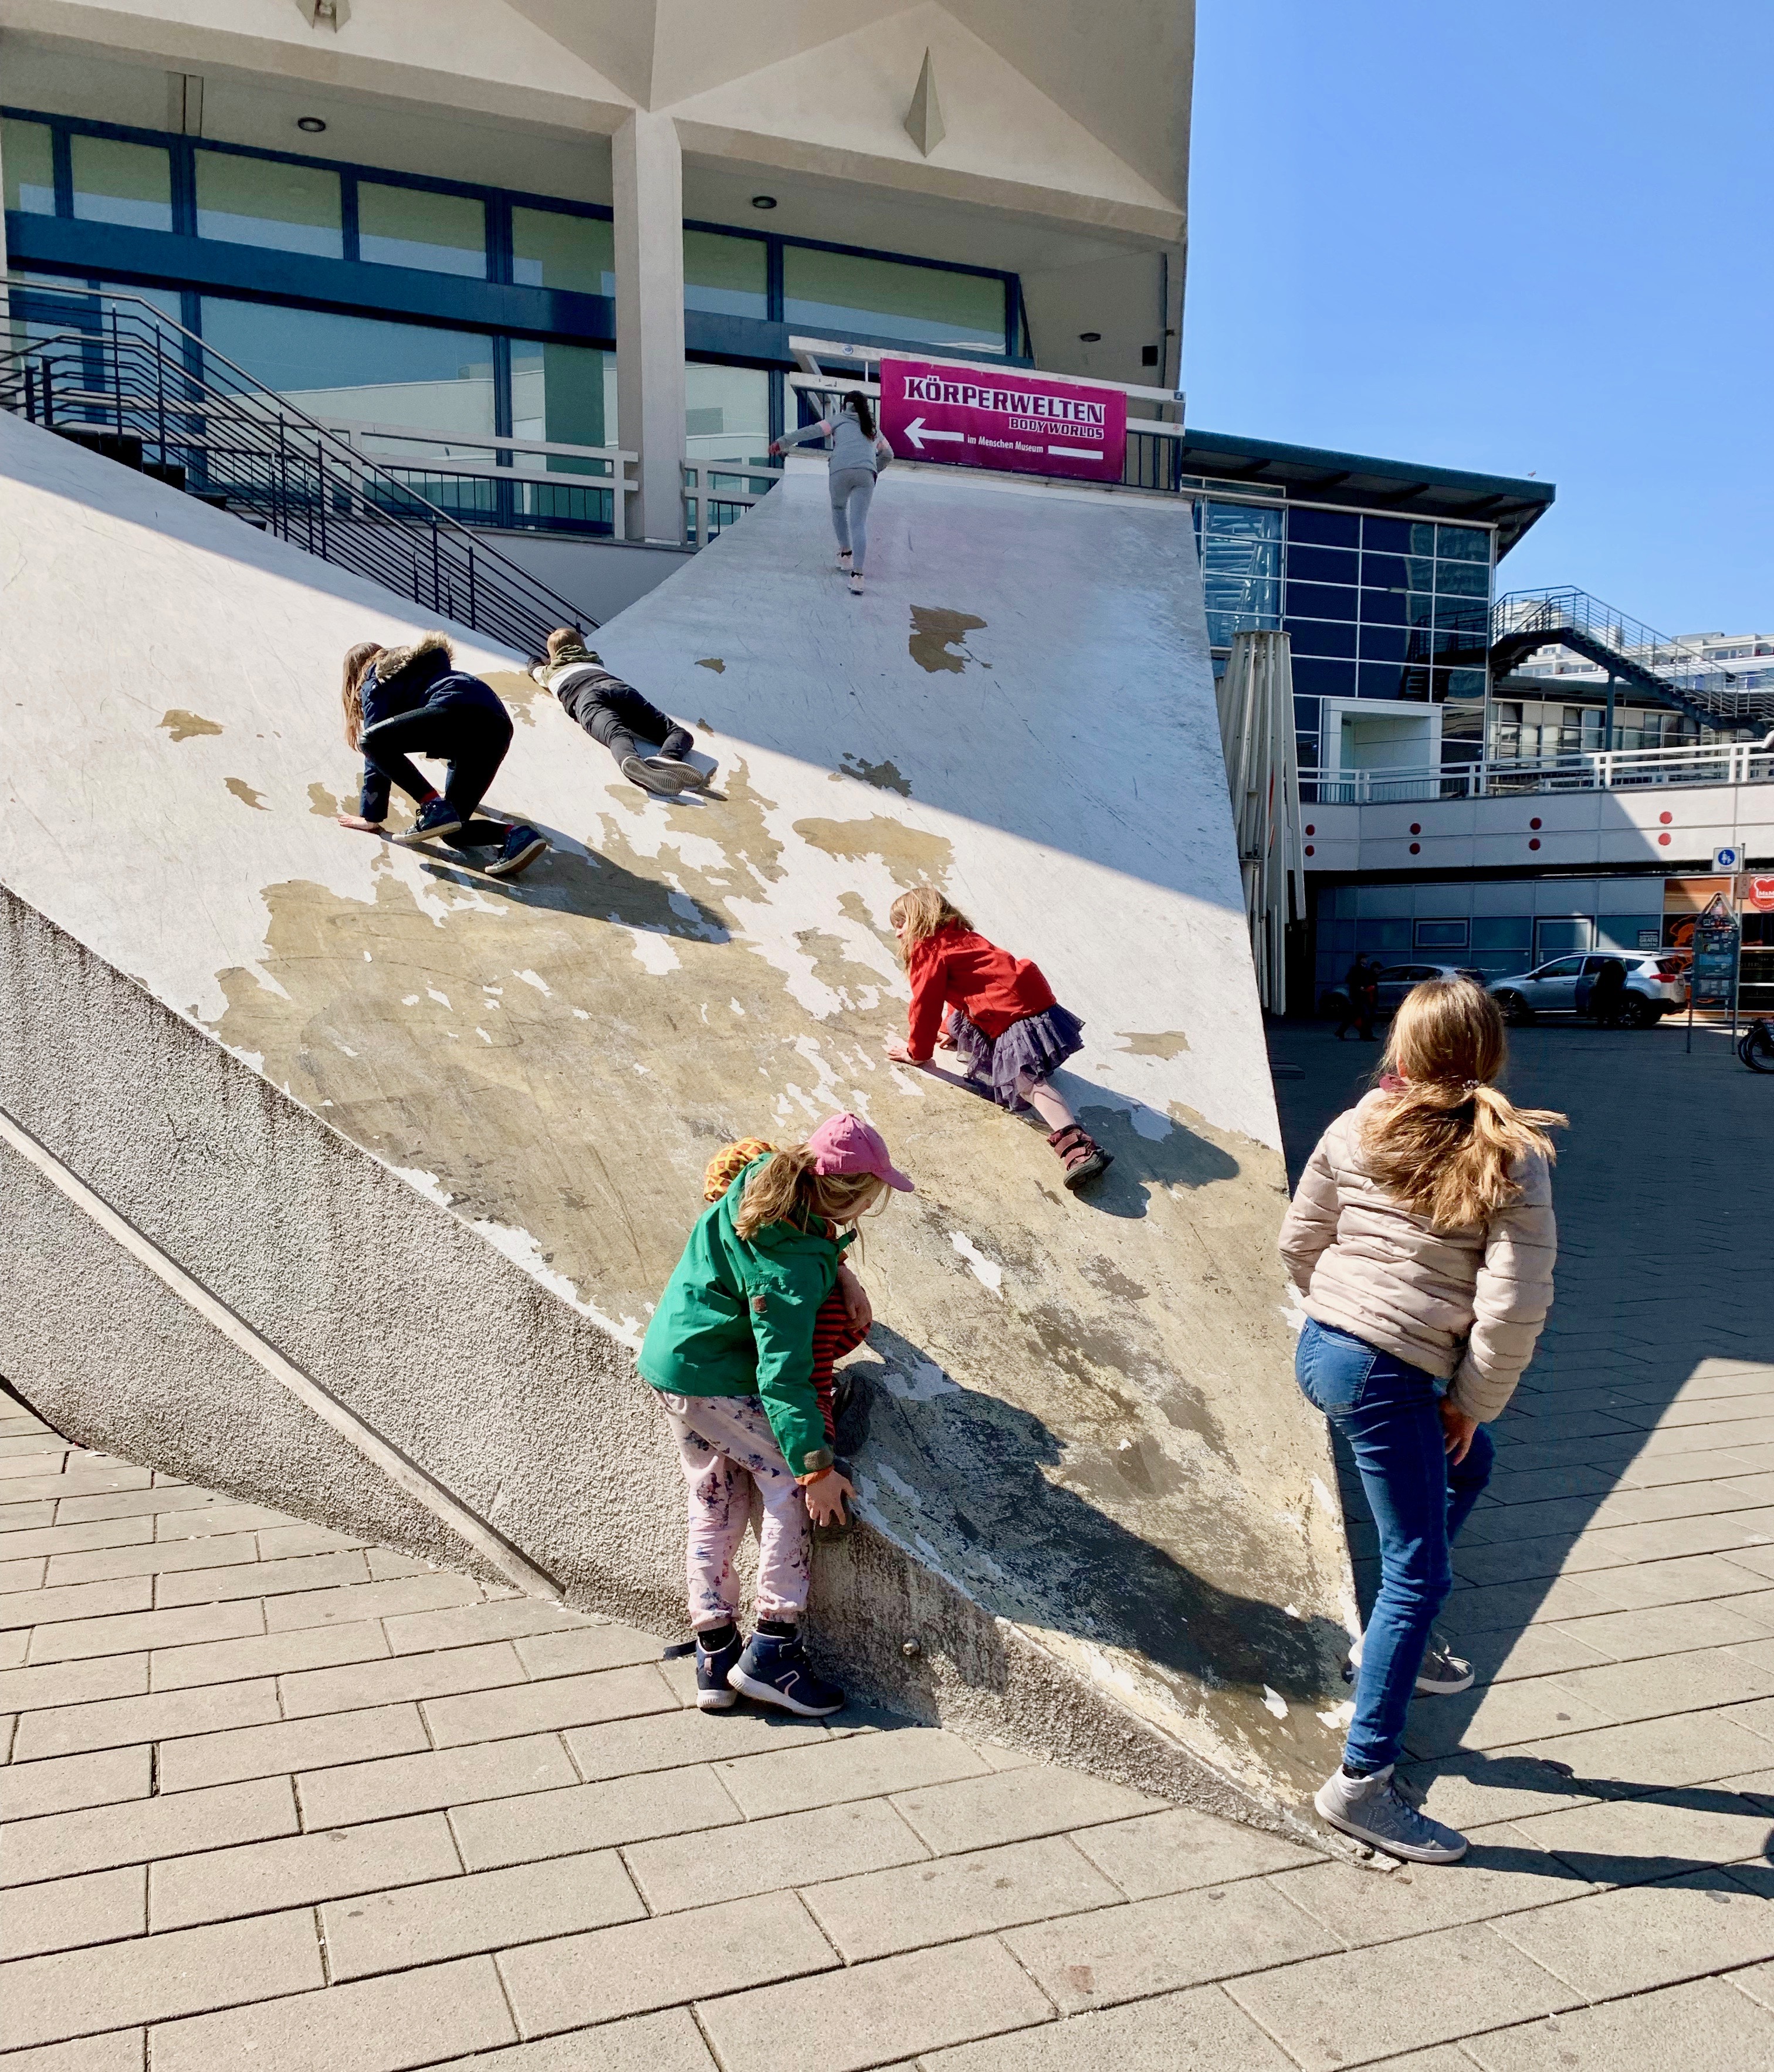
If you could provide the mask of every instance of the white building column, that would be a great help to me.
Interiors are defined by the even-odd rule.
[[[685,412],[681,158],[674,121],[669,116],[637,109],[615,134],[612,150],[617,346],[618,439],[622,447],[639,450],[639,493],[629,511],[629,536],[678,543],[684,532],[683,478]]]

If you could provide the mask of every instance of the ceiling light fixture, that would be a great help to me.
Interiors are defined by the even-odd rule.
[[[765,194],[759,194],[751,197],[751,205],[754,208],[767,211],[774,209],[778,206],[776,196]]]
[[[323,133],[328,126],[324,120],[316,116],[309,115],[298,118],[296,125],[298,130],[305,133],[314,134]]]
[[[1102,335],[1097,331],[1088,331],[1079,335],[1080,342],[1089,343],[1100,342]]]

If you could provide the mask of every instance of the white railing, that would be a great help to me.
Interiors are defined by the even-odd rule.
[[[1698,746],[1570,753],[1541,758],[1484,759],[1467,763],[1324,771],[1305,766],[1300,774],[1303,796],[1323,805],[1447,801],[1525,792],[1636,789],[1648,786],[1714,786],[1774,782],[1774,733],[1760,741],[1726,742]]]
[[[385,469],[426,477],[459,477],[499,483],[611,490],[613,539],[626,539],[627,499],[639,488],[630,471],[638,462],[637,452],[608,445],[597,446],[352,421],[327,419],[320,421],[354,450],[362,451],[369,442],[381,447],[424,446],[426,454],[409,457],[389,450],[364,456]],[[520,457],[570,458],[599,464],[597,472],[587,474],[523,464]],[[492,457],[485,464],[459,458],[463,452]]]
[[[731,505],[749,507],[759,503],[785,472],[783,467],[756,465],[743,460],[702,458],[683,462],[686,544],[697,547],[706,544],[722,529],[718,523],[710,525],[709,507]],[[747,487],[718,487],[718,482],[747,485],[760,479],[768,484],[765,489],[754,491]]]

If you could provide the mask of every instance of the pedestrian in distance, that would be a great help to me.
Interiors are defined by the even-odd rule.
[[[642,1378],[659,1393],[689,1486],[687,1580],[699,1708],[726,1710],[740,1693],[804,1717],[825,1717],[843,1704],[843,1692],[815,1673],[799,1632],[810,1588],[811,1526],[842,1523],[852,1486],[836,1470],[813,1379],[816,1331],[860,1217],[913,1183],[894,1167],[880,1134],[854,1114],[832,1116],[801,1145],[750,1161],[698,1220],[649,1324],[636,1364]],[[762,1506],[753,1635],[741,1640],[735,1560],[748,1521],[754,1489]]]
[[[408,793],[418,808],[412,828],[393,839],[408,845],[442,840],[460,851],[497,846],[499,855],[483,867],[490,877],[514,878],[546,851],[549,843],[533,826],[476,817],[476,812],[509,746],[513,726],[504,705],[487,683],[456,668],[450,642],[435,631],[409,645],[391,648],[371,641],[357,644],[344,657],[342,698],[346,743],[364,758],[358,814],[339,816],[340,825],[359,831],[383,832],[393,786]],[[441,796],[410,760],[416,754],[445,759],[449,767]]]
[[[588,648],[577,628],[561,627],[549,635],[545,659],[532,666],[531,675],[554,693],[567,712],[587,734],[607,748],[623,775],[643,789],[657,796],[675,796],[687,789],[706,789],[711,775],[685,759],[695,739],[689,729],[675,722],[606,667],[597,652]]]
[[[1378,1006],[1378,972],[1363,954],[1358,953],[1344,980],[1345,1007],[1336,1031],[1337,1040],[1343,1040],[1352,1025],[1360,1040],[1373,1041],[1373,1022]]]
[[[1281,1230],[1280,1254],[1307,1316],[1295,1359],[1300,1389],[1348,1443],[1380,1535],[1381,1580],[1369,1620],[1349,1656],[1356,1700],[1341,1766],[1316,1794],[1316,1809],[1330,1824],[1388,1854],[1426,1864],[1451,1864],[1466,1852],[1466,1839],[1407,1801],[1393,1778],[1413,1692],[1455,1695],[1471,1687],[1474,1672],[1432,1629],[1452,1585],[1449,1548],[1487,1483],[1494,1453],[1486,1426],[1504,1408],[1532,1355],[1551,1300],[1556,1248],[1548,1131],[1565,1116],[1514,1106],[1495,1084],[1508,1054],[1504,1022],[1495,999],[1469,980],[1434,979],[1415,986],[1394,1018],[1378,1087],[1331,1124],[1311,1154]]]
[[[1052,1073],[1082,1048],[1083,1022],[1059,1003],[1039,968],[990,943],[936,888],[921,885],[897,897],[889,911],[912,991],[908,1039],[886,1046],[889,1057],[900,1063],[925,1064],[937,1046],[957,1050],[970,1079],[982,1084],[998,1105],[1012,1112],[1026,1105],[1047,1126],[1048,1143],[1060,1161],[1062,1184],[1073,1190],[1105,1170],[1113,1157],[1080,1127],[1069,1104],[1051,1083]]]
[[[786,448],[819,438],[829,437],[829,487],[839,570],[847,574],[853,594],[862,594],[867,544],[867,516],[879,468],[894,458],[892,448],[879,431],[871,398],[859,392],[844,395],[838,406],[816,422],[771,443],[768,453],[776,456]]]
[[[1611,958],[1601,963],[1588,992],[1587,1010],[1591,1018],[1599,1026],[1611,1028],[1619,1026],[1624,1009],[1626,972],[1622,960]]]

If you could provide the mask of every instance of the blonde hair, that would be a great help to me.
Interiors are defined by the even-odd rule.
[[[1414,987],[1393,1019],[1381,1071],[1404,1083],[1374,1108],[1362,1128],[1362,1145],[1368,1173],[1385,1191],[1439,1230],[1459,1230],[1483,1226],[1522,1194],[1513,1168],[1534,1153],[1553,1162],[1557,1153],[1546,1130],[1567,1124],[1567,1117],[1551,1110],[1518,1108],[1493,1084],[1507,1060],[1507,1040],[1502,1015],[1493,997],[1468,979],[1434,979]]]
[[[971,931],[972,923],[934,886],[922,884],[898,895],[889,911],[890,925],[903,931],[897,952],[902,964],[908,963],[912,949],[948,924],[957,924],[964,931]]]
[[[344,656],[341,697],[347,746],[354,751],[359,747],[363,730],[361,685],[371,664],[385,651],[382,643],[367,641],[355,644]]]
[[[589,653],[580,631],[577,627],[562,627],[555,629],[549,635],[546,643],[547,659],[550,664],[558,663],[564,658]]]
[[[748,1241],[759,1229],[776,1222],[791,1221],[805,1227],[810,1215],[834,1223],[847,1223],[868,1211],[887,1190],[885,1182],[873,1174],[821,1174],[814,1170],[814,1155],[805,1145],[776,1152],[747,1185],[734,1219],[737,1235]]]

